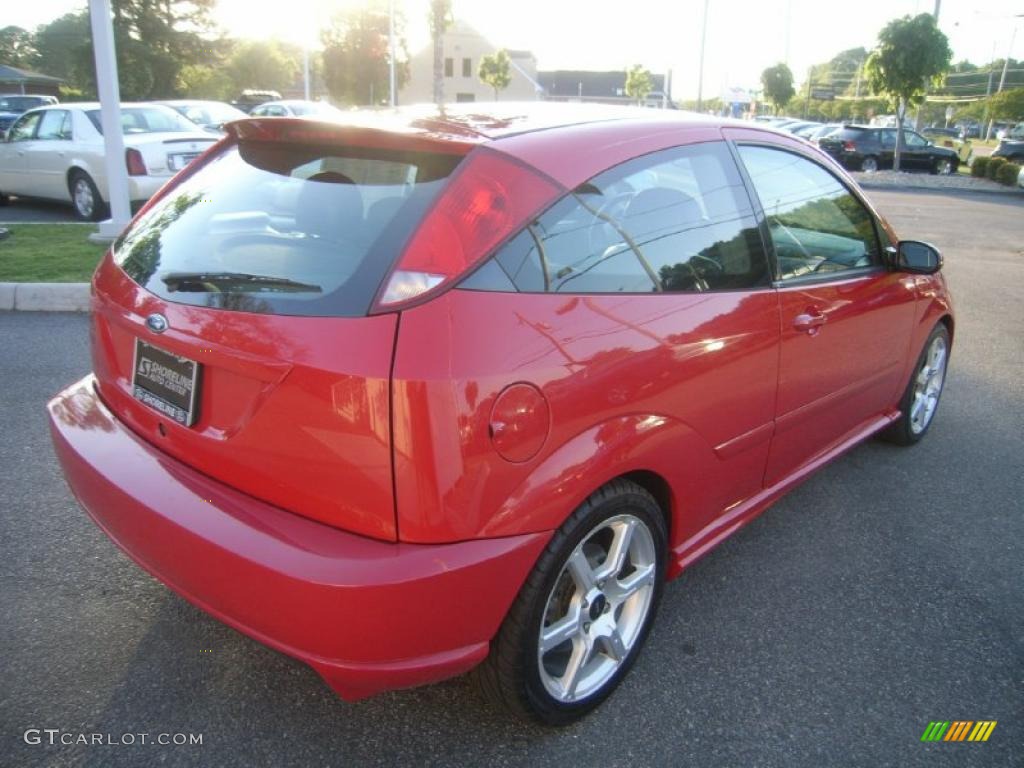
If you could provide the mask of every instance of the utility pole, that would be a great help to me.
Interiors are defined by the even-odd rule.
[[[389,90],[390,94],[389,101],[391,107],[395,107],[397,103],[396,84],[395,40],[394,19],[394,0],[390,0],[389,5]]]
[[[809,113],[809,104],[811,93],[811,83],[813,71],[813,66],[808,71],[806,92],[805,99],[805,105],[803,113],[803,119],[806,120]]]
[[[1015,40],[1017,30],[1015,25],[1014,27],[1005,59],[998,88],[996,92],[998,94],[1003,90],[1007,74],[1008,64]],[[989,122],[986,139],[990,138],[994,122],[994,117],[992,117]],[[990,84],[991,82],[991,72],[990,74]],[[1018,16],[1024,16],[1024,14]]]
[[[696,111],[703,112],[703,87],[704,67],[707,23],[709,0],[704,0],[704,5],[700,51],[700,56],[698,80],[698,89]]]
[[[309,51],[308,44],[303,47],[304,88],[304,97],[307,102],[311,99],[310,83]]]

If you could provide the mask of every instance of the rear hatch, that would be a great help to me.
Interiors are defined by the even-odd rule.
[[[94,276],[93,359],[99,395],[125,424],[168,454],[218,480],[268,502],[346,530],[388,540],[396,539],[392,475],[389,378],[398,320],[396,312],[367,316],[383,276],[468,148],[459,142],[355,128],[325,127],[282,120],[264,130],[259,120],[241,124],[223,145],[191,166],[155,198],[116,242]]]
[[[835,157],[839,157],[844,151],[849,152],[853,152],[858,151],[856,142],[863,139],[865,135],[865,131],[861,129],[845,127],[819,139],[817,144],[822,150]]]

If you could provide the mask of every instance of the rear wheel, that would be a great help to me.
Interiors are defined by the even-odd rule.
[[[933,330],[924,346],[900,404],[901,416],[881,434],[886,440],[901,445],[911,445],[921,440],[927,432],[934,418],[944,386],[950,347],[950,334],[943,323],[939,323]]]
[[[81,219],[87,221],[96,221],[102,218],[105,208],[103,201],[92,179],[84,171],[74,171],[70,177],[69,182],[69,188],[72,202],[77,216]]]
[[[656,614],[664,580],[667,539],[665,520],[659,505],[647,491],[633,483],[619,479],[599,490],[578,508],[552,538],[518,596],[491,647],[491,653],[473,676],[483,696],[522,717],[553,725],[569,724],[591,711],[612,693],[636,660]]]
[[[876,172],[878,169],[878,161],[876,157],[870,155],[862,159],[861,166],[861,171],[866,172]]]

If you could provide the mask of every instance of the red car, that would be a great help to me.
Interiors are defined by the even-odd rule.
[[[900,241],[838,165],[807,143],[766,128],[669,112],[511,105],[485,113],[474,111],[347,118],[348,123],[253,119],[232,124],[225,138],[162,189],[114,244],[95,273],[91,337],[94,371],[49,403],[54,445],[75,496],[100,527],[140,565],[187,599],[237,629],[312,666],[346,700],[434,681],[474,669],[481,691],[519,714],[557,725],[580,717],[607,697],[634,663],[655,616],[663,584],[828,461],[877,432],[911,445],[929,429],[941,392],[955,324],[938,251],[923,242]]]

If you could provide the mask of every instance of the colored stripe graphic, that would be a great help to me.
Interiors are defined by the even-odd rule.
[[[961,742],[965,741],[976,742],[988,741],[998,721],[930,721],[920,739],[923,742]]]

